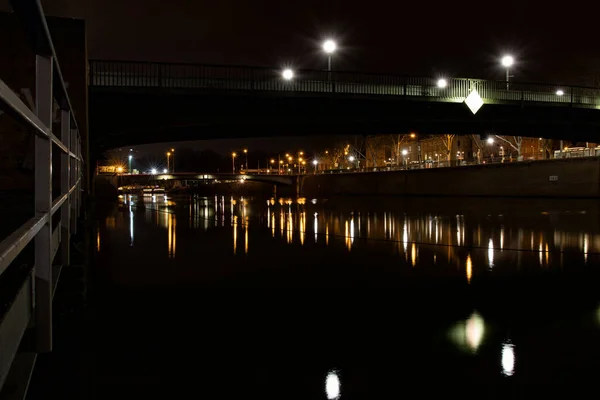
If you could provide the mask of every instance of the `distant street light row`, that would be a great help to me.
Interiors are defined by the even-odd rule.
[[[322,47],[323,51],[328,55],[328,71],[331,72],[332,68],[332,54],[336,51],[337,47],[336,42],[330,39],[328,39],[323,42]],[[514,65],[515,61],[514,57],[511,55],[504,55],[501,59],[501,64],[506,68],[506,87],[508,91],[510,87],[509,80],[515,76],[510,74],[510,68]],[[285,68],[282,72],[282,78],[287,81],[291,81],[295,76],[294,70],[290,68]],[[444,90],[448,85],[448,81],[444,77],[437,80],[437,87]],[[559,96],[564,95],[564,90],[558,89],[555,94]]]

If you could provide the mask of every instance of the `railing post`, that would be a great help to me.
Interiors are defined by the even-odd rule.
[[[52,198],[52,142],[50,137],[35,136],[35,212],[37,216],[46,216],[46,222],[35,238],[35,312],[36,342],[37,352],[42,353],[52,351],[52,218],[51,214]],[[36,55],[36,114],[51,133],[52,123],[53,91],[52,92],[53,62],[52,57]]]
[[[70,220],[71,216],[70,209],[70,205],[71,197],[69,193],[71,179],[70,178],[70,153],[65,154],[61,154],[61,195],[67,195],[66,201],[62,204],[61,209],[61,264],[65,266],[70,264]],[[71,134],[70,124],[71,116],[71,111],[61,110],[61,140],[70,152],[71,146],[70,140]]]
[[[408,76],[404,75],[403,80],[404,81],[403,84],[403,96],[406,96],[407,94],[407,77]]]
[[[76,234],[77,228],[77,221],[76,206],[77,192],[76,187],[71,194],[69,201],[70,205],[70,234]],[[70,176],[70,187],[73,187],[77,181],[78,160],[72,157],[70,160],[71,165]],[[71,147],[71,151],[75,156],[77,152],[77,138],[78,138],[76,129],[71,129],[71,137],[70,141]]]

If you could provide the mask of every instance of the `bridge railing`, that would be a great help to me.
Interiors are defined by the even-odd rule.
[[[19,364],[18,370],[23,369],[25,361],[32,369],[36,353],[52,351],[52,299],[60,267],[52,266],[56,255],[60,250],[60,264],[69,265],[69,237],[77,230],[76,219],[81,208],[82,156],[81,139],[78,126],[41,5],[39,0],[10,0],[16,16],[23,24],[35,55],[35,110],[29,109],[20,98],[4,81],[0,80],[0,107],[22,127],[35,134],[34,200],[35,204],[35,215],[0,243],[0,293],[4,302],[0,303],[0,389],[2,389],[12,364]],[[17,352],[27,326],[34,327],[35,348],[29,353]],[[23,268],[15,262],[33,240],[33,265]],[[60,118],[60,132],[53,133],[53,112],[56,108]],[[53,175],[57,172],[60,183],[60,192],[53,192]],[[53,172],[53,156],[60,160],[60,170]],[[53,148],[59,151],[54,155]]]
[[[438,80],[434,78],[396,75],[315,70],[297,70],[292,80],[284,80],[279,69],[255,67],[113,61],[91,60],[90,65],[89,86],[184,89],[293,92],[308,93],[337,93],[341,94],[401,96],[431,101],[462,102],[475,88],[485,102],[534,102],[564,104],[580,107],[600,107],[600,89],[548,84],[513,82],[483,80],[479,79],[449,78],[445,87],[438,87]]]

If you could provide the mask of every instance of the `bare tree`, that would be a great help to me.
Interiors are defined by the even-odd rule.
[[[389,143],[390,143],[387,147],[391,149],[391,152],[395,159],[396,165],[400,165],[401,155],[401,151],[402,151],[401,147],[404,142],[409,138],[409,134],[394,134],[389,136]]]
[[[440,140],[442,143],[444,152],[446,152],[447,161],[449,162],[451,161],[451,157],[453,144],[454,139],[456,135],[454,134],[443,134],[438,136]]]
[[[473,143],[476,145],[477,149],[477,156],[476,154],[477,159],[477,163],[480,164],[484,152],[484,148],[485,142],[480,137],[480,135],[470,135]]]
[[[371,135],[366,137],[365,142],[365,155],[367,163],[367,167],[371,166],[374,167],[379,167],[382,160],[380,156],[382,149],[384,149],[384,142],[387,136],[383,135]]]
[[[497,138],[503,141],[508,144],[516,151],[517,151],[517,159],[518,161],[522,161],[522,150],[521,152],[522,147],[523,137],[521,136],[508,136],[508,138],[499,135],[495,135]]]

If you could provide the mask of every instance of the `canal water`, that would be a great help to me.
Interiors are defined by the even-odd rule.
[[[421,198],[255,198],[224,196],[141,197],[125,195],[115,204],[99,207],[93,240],[94,255],[87,308],[57,315],[54,354],[41,358],[30,397],[39,398],[52,394],[64,398],[108,398],[112,396],[301,399],[423,398],[438,395],[485,398],[587,394],[600,372],[600,215],[597,201],[580,200]]]

